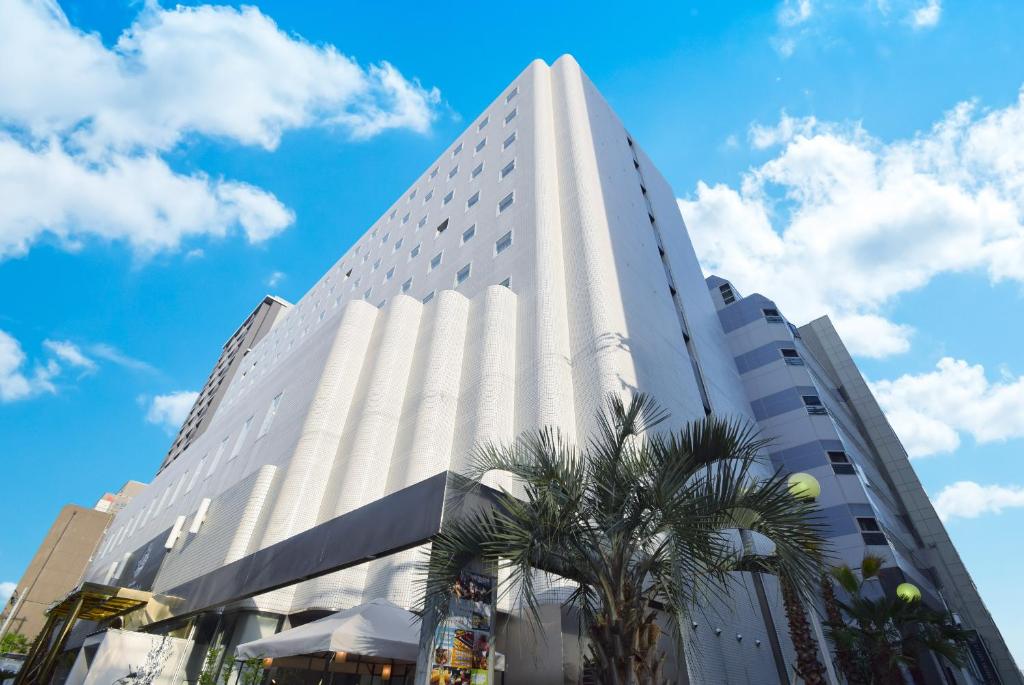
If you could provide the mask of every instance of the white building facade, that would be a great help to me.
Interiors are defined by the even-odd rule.
[[[167,593],[262,550],[444,472],[464,470],[471,446],[488,441],[508,442],[522,431],[550,424],[583,441],[606,393],[638,390],[652,395],[670,411],[676,424],[712,413],[746,418],[794,443],[785,415],[763,413],[759,383],[737,359],[771,342],[742,327],[765,324],[762,317],[730,328],[725,310],[751,298],[722,299],[721,280],[704,280],[672,191],[571,56],[549,65],[535,60],[296,304],[281,306],[229,375],[202,427],[169,458],[149,487],[118,514],[85,579]],[[721,608],[702,633],[695,627],[689,682],[779,683],[779,659],[793,661],[776,588],[767,583],[768,618],[750,592]],[[254,612],[245,639],[279,629],[282,617],[346,608],[381,596],[406,607],[414,605],[414,548],[250,598],[226,608]],[[872,507],[850,483],[822,479],[828,505]],[[993,625],[981,634],[999,673],[1008,673],[1006,649]],[[917,558],[900,563],[892,563],[944,598]],[[821,426],[815,439],[858,442]],[[873,446],[849,449],[870,465]],[[724,634],[747,637],[725,641],[710,631],[715,620]],[[787,378],[769,381],[814,386],[814,380]],[[901,495],[885,490],[902,517]],[[809,420],[833,422],[830,408]],[[897,517],[893,527],[915,525]]]

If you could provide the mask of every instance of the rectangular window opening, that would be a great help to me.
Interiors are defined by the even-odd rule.
[[[495,254],[499,254],[511,247],[513,240],[511,231],[509,231],[496,241],[495,246]]]
[[[476,230],[475,225],[472,225],[463,232],[462,237],[462,243],[464,244],[473,238],[475,234]]]
[[[514,200],[514,193],[510,193],[500,200],[498,204],[498,212],[499,214],[503,212],[509,208],[513,204]]]
[[[455,283],[456,287],[460,285],[466,281],[470,277],[471,271],[471,264],[466,264],[464,267],[460,268],[456,275]]]

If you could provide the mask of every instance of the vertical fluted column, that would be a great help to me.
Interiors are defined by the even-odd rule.
[[[605,207],[595,141],[591,126],[582,72],[574,59],[563,55],[552,68],[554,127],[558,142],[557,155],[561,218],[565,240],[572,247],[565,251],[565,277],[568,284],[568,314],[574,390],[574,401],[578,439],[585,439],[606,394],[635,383],[613,253],[608,214]]]
[[[551,70],[539,60],[528,73],[532,82],[534,135],[534,183],[532,188],[535,210],[533,225],[535,260],[535,283],[524,306],[532,310],[523,316],[523,321],[530,321],[529,328],[520,331],[524,341],[520,356],[522,385],[525,395],[518,417],[518,430],[547,425],[558,426],[570,436],[575,433],[575,414],[573,405],[571,364],[563,251],[563,237],[558,180],[559,172],[556,156],[557,143],[553,114]]]
[[[356,403],[361,410],[353,423],[354,432],[344,437],[331,482],[330,498],[323,507],[325,519],[340,516],[383,496],[396,442],[418,336],[423,304],[409,297],[401,295],[393,298],[383,312],[382,331],[372,347],[375,354],[369,359],[365,386],[357,395]],[[312,595],[302,601],[311,606],[350,606],[361,601],[367,573],[367,564],[316,579],[308,591]]]
[[[223,564],[226,565],[241,558],[251,551],[250,546],[262,510],[265,504],[278,468],[270,464],[260,467],[246,503],[225,556]]]
[[[379,311],[364,301],[353,301],[346,306],[293,455],[289,462],[259,547],[266,547],[317,524],[317,515],[338,450],[340,441],[351,411],[360,373]]]

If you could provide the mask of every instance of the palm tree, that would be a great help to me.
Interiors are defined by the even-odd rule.
[[[840,650],[844,650],[851,655],[846,678],[851,683],[870,683],[874,685],[903,685],[902,668],[916,666],[916,655],[930,652],[959,667],[964,661],[963,648],[967,633],[956,626],[947,613],[928,608],[919,600],[907,600],[897,597],[867,598],[864,593],[865,584],[878,576],[884,560],[874,555],[866,555],[862,561],[860,577],[846,564],[831,570],[832,576],[849,596],[848,602],[836,601],[843,615],[843,620],[829,622],[830,637]]]
[[[787,575],[800,592],[810,593],[821,573],[822,527],[814,518],[815,504],[792,496],[783,477],[758,478],[753,469],[765,444],[746,423],[713,417],[691,422],[677,432],[656,433],[650,430],[668,417],[649,397],[638,393],[625,402],[613,395],[599,415],[595,434],[582,449],[570,445],[554,427],[525,434],[508,446],[487,445],[475,450],[468,491],[489,471],[512,473],[523,489],[517,496],[504,489],[495,496],[495,506],[448,521],[433,543],[430,556],[420,565],[426,582],[426,621],[434,627],[446,619],[451,592],[460,571],[472,561],[503,571],[500,593],[510,593],[535,628],[540,628],[535,573],[539,568],[577,583],[567,603],[579,612],[582,635],[587,638],[589,663],[602,683],[610,685],[653,685],[662,683],[659,610],[669,619],[679,645],[681,623],[704,593],[729,591],[736,569],[768,565],[767,557],[744,556],[743,545],[734,544],[736,529],[765,538],[775,547],[769,564]]]

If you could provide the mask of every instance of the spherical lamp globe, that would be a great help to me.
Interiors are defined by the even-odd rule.
[[[788,487],[791,494],[798,499],[816,499],[820,496],[821,490],[820,484],[816,478],[809,474],[800,472],[791,474],[788,479]]]
[[[896,589],[896,593],[899,598],[907,602],[912,602],[920,600],[922,595],[918,587],[913,584],[908,582],[905,582],[898,585]]]

